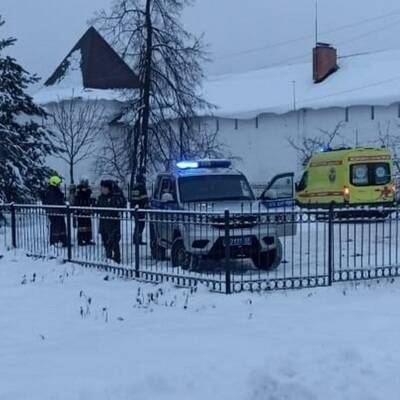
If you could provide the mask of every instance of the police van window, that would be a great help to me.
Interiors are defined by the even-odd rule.
[[[203,176],[192,176],[179,178],[180,196],[180,200],[186,203],[208,201],[222,201],[235,200],[239,201],[250,200],[254,200],[254,195],[245,177],[241,175],[205,175]]]
[[[248,181],[242,180],[240,182],[242,188],[242,192],[247,198],[251,198],[253,196],[253,192],[252,194],[251,189],[247,182]]]
[[[308,171],[306,171],[303,175],[300,181],[297,185],[296,189],[298,192],[302,191],[306,189],[308,184]]]
[[[293,181],[291,176],[283,176],[278,178],[272,183],[272,184],[269,189],[275,191],[278,199],[292,198],[293,196]]]
[[[350,182],[354,185],[360,186],[367,185],[369,184],[368,169],[368,165],[364,164],[360,164],[358,165],[353,165],[352,168],[352,172],[351,174],[352,178],[352,182]]]
[[[390,171],[390,167],[388,163],[371,163],[367,164],[356,164],[351,166],[351,183],[356,186],[363,186],[384,185],[389,183],[391,179]]]
[[[161,199],[163,194],[168,193],[172,194],[173,198],[176,199],[176,192],[175,187],[171,178],[169,177],[164,177],[166,178],[162,178],[158,195],[158,199]]]

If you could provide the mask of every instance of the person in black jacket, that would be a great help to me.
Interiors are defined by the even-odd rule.
[[[120,212],[117,210],[103,210],[99,211],[100,217],[99,230],[105,250],[107,259],[113,260],[119,264],[121,261],[120,242],[121,238],[121,233]],[[101,183],[101,194],[97,201],[97,207],[102,208],[122,208],[126,207],[126,201],[122,192],[114,182],[110,180],[103,180]]]
[[[146,209],[149,205],[149,200],[147,192],[146,184],[144,175],[141,172],[136,178],[136,183],[133,188],[131,192],[131,196],[130,200],[132,208]],[[139,220],[134,229],[134,243],[138,242],[139,244],[143,245],[147,244],[143,240],[143,232],[145,228],[145,220],[146,214],[142,212],[138,212],[138,218]]]
[[[50,224],[50,245],[62,244],[63,248],[67,246],[67,239],[66,226],[64,214],[66,209],[60,208],[61,209],[53,208],[46,209]],[[65,204],[64,196],[60,188],[62,180],[59,176],[55,175],[49,179],[49,183],[48,187],[43,196],[43,204],[52,206],[57,205],[64,206]]]
[[[92,227],[91,212],[88,210],[76,210],[75,215],[77,216],[76,225],[78,233],[77,232],[78,245],[80,246],[93,245],[92,232]],[[73,205],[76,207],[89,207],[93,205],[92,193],[88,179],[82,178],[79,185],[77,187],[73,199]]]

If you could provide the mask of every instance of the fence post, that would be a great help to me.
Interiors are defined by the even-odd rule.
[[[71,212],[69,203],[67,203],[66,208],[67,228],[67,259],[69,263],[72,259],[72,237],[71,218]]]
[[[333,281],[334,277],[334,203],[330,203],[329,209],[328,220],[328,286],[332,286]]]
[[[13,202],[11,205],[11,244],[13,249],[17,248],[17,242],[16,223],[16,212],[15,205]]]
[[[230,259],[230,214],[229,210],[225,210],[224,219],[224,233],[225,255],[225,280],[226,288],[225,293],[227,294],[231,294],[231,282]]]
[[[139,222],[139,216],[138,207],[135,207],[134,212],[134,225],[135,223],[134,230],[134,238],[135,258],[135,278],[139,278],[140,276],[140,253],[139,232],[138,226]]]

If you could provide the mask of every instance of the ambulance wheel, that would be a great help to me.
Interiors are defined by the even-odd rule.
[[[165,261],[166,259],[166,249],[158,244],[157,236],[156,233],[154,225],[150,225],[150,249],[152,258],[158,261]]]
[[[268,251],[262,252],[256,253],[258,254],[253,255],[252,260],[256,268],[265,271],[270,272],[275,270],[280,264],[282,260],[282,245],[279,239],[277,241],[276,248]]]
[[[172,267],[180,267],[184,270],[188,270],[195,269],[198,265],[198,257],[197,257],[186,251],[182,237],[177,237],[173,242],[171,250],[171,259]]]

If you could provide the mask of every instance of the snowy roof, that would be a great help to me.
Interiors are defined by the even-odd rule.
[[[221,117],[246,119],[255,117],[263,113],[270,113],[283,114],[294,110],[294,85],[296,93],[296,109],[310,108],[315,109],[364,105],[386,106],[400,101],[400,50],[387,51],[344,57],[338,60],[339,70],[324,81],[318,84],[314,84],[312,78],[312,64],[308,63],[275,67],[257,70],[244,73],[219,76],[209,79],[204,86],[204,95],[207,100],[218,107],[213,114]]]
[[[135,74],[123,60],[92,26],[82,37],[34,97],[38,103],[44,104],[69,98],[72,96],[91,99],[118,100],[122,98],[121,94],[121,90],[126,89],[136,89],[140,88],[140,83],[138,78]]]

